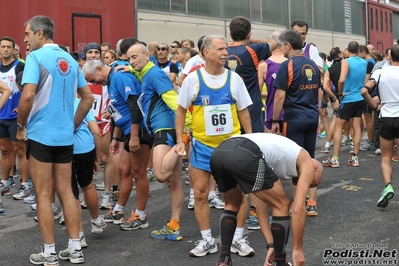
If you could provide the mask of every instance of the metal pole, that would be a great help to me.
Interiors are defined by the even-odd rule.
[[[134,23],[135,33],[134,31],[135,38],[138,38],[138,10],[137,12],[138,6],[138,0],[134,0]]]
[[[369,36],[369,18],[368,20],[369,14],[368,16],[369,11],[368,6],[368,0],[365,0],[365,12],[366,28],[366,45],[370,43]]]
[[[287,5],[288,21],[288,27],[286,28],[290,29],[291,25],[291,0],[287,0]]]

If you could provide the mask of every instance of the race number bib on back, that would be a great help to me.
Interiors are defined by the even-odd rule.
[[[209,106],[204,106],[205,127],[207,136],[212,136],[219,135],[228,134],[232,133],[233,129],[233,122],[232,117],[231,108],[230,104],[221,104],[223,105]]]

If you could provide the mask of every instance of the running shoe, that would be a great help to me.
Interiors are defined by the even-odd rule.
[[[378,200],[377,205],[378,207],[382,207],[384,208],[388,206],[388,201],[394,197],[394,192],[393,188],[391,184],[388,184],[381,193],[380,197]]]
[[[32,190],[30,194],[30,195],[26,197],[23,199],[24,203],[29,204],[34,204],[36,203],[34,191],[32,194]]]
[[[86,241],[85,235],[83,234],[82,234],[79,239],[80,244],[81,248],[86,248],[88,245]]]
[[[37,265],[56,266],[60,265],[59,264],[58,258],[56,253],[51,253],[50,255],[46,255],[42,252],[35,254],[31,254],[30,258],[30,262],[33,264]]]
[[[233,242],[230,249],[231,253],[238,253],[240,257],[241,256],[243,257],[252,256],[256,253],[255,252],[253,248],[249,246],[249,242],[245,239],[248,237],[246,237],[234,242]]]
[[[248,230],[258,230],[260,229],[260,225],[259,225],[257,217],[253,215],[249,215],[248,220]]]
[[[114,201],[118,201],[119,197],[119,190],[114,190],[116,191],[112,191],[111,196],[112,200]]]
[[[100,217],[100,221],[96,221],[92,219],[92,227],[91,231],[93,234],[102,233],[104,228],[106,227],[106,222],[105,222],[103,217],[101,215]]]
[[[306,208],[307,216],[318,216],[317,207],[316,205],[308,205]]]
[[[350,156],[348,160],[348,165],[351,165],[353,167],[359,167],[359,163],[358,156]]]
[[[19,191],[15,194],[13,195],[13,199],[16,200],[21,200],[29,196],[30,196],[30,191],[29,187],[25,186],[20,186]]]
[[[209,207],[214,208],[221,210],[223,210],[225,206],[225,203],[216,195],[208,199]]]
[[[194,196],[195,195],[191,194],[189,196],[189,202],[187,207],[189,210],[193,210],[194,208]]]
[[[110,223],[118,224],[122,224],[124,221],[124,215],[123,211],[114,212],[113,210],[110,210],[103,218],[105,222]]]
[[[208,253],[211,254],[218,252],[218,248],[217,247],[216,242],[213,237],[210,243],[205,239],[199,240],[195,242],[196,247],[189,252],[190,256],[195,257],[202,257],[207,255]]]
[[[98,184],[95,185],[96,189],[100,191],[104,191],[105,189],[105,185],[103,181],[102,183]]]
[[[318,136],[318,138],[323,138],[323,139],[327,137],[327,134],[325,130],[316,136]]]
[[[173,241],[178,241],[182,240],[182,235],[180,229],[181,228],[179,228],[175,230],[171,230],[169,227],[169,223],[165,225],[159,230],[155,230],[151,232],[151,236],[156,239],[167,239]]]
[[[330,152],[330,147],[326,147],[326,146],[322,148],[320,152],[325,154],[329,154]]]
[[[9,177],[8,182],[9,186],[11,187],[15,186],[15,182],[13,177]]]
[[[122,230],[131,231],[139,229],[147,228],[149,225],[145,215],[143,219],[139,218],[139,215],[137,214],[132,210],[131,213],[131,215],[128,220],[127,220],[122,224],[120,225],[120,229]]]
[[[378,147],[375,151],[376,156],[377,155],[381,155],[381,149],[379,148]]]
[[[338,168],[339,166],[339,160],[334,158],[335,157],[328,157],[327,159],[322,161],[322,165],[326,167]]]
[[[6,185],[2,184],[1,189],[1,195],[10,195],[11,193],[11,187],[8,182]]]
[[[58,253],[58,258],[62,260],[68,260],[72,263],[75,264],[84,263],[84,258],[82,250],[77,250],[71,251],[67,248],[68,249],[63,250]]]
[[[104,210],[105,209],[112,209],[113,203],[111,200],[111,194],[109,193],[103,193],[101,202],[100,207],[100,209]]]

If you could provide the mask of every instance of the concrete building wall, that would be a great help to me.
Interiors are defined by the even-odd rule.
[[[153,41],[162,42],[169,44],[174,40],[191,39],[196,43],[200,36],[208,34],[220,34],[225,35],[229,41],[229,20],[222,20],[198,17],[189,17],[189,16],[147,12],[138,10],[137,15],[137,22],[138,30],[137,35],[138,39],[147,42]],[[333,47],[337,46],[344,49],[350,41],[355,40],[361,44],[365,44],[365,36],[359,35],[354,35],[309,29],[307,41],[315,44],[321,52],[328,52]],[[252,23],[252,34],[251,38],[267,38],[270,33],[274,31],[284,31],[286,27],[278,25]]]

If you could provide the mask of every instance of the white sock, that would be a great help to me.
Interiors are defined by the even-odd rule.
[[[68,248],[70,251],[81,250],[80,241],[79,239],[69,239],[68,246]]]
[[[26,182],[21,182],[21,186],[25,188],[26,189],[30,188],[28,187],[28,183]]]
[[[120,212],[118,211],[123,212],[124,210],[124,206],[118,205],[120,204],[116,204],[113,210],[115,212]]]
[[[191,197],[192,194],[193,196],[194,194],[194,189],[190,188],[190,193],[189,191]]]
[[[92,219],[92,222],[97,223],[101,223],[101,219],[99,215],[96,219]]]
[[[145,210],[143,211],[136,209],[135,213],[138,214],[140,219],[143,219],[145,216]]]
[[[43,253],[48,256],[52,254],[52,253],[56,253],[55,250],[55,243],[49,245],[45,244],[44,245],[44,249]]]
[[[326,142],[325,145],[326,148],[329,148],[331,144],[331,142]]]
[[[233,243],[238,241],[239,240],[243,238],[244,228],[239,228],[237,227],[235,231],[234,237],[233,239]]]
[[[212,244],[214,243],[211,243],[213,238],[212,237],[211,229],[206,229],[208,230],[202,230],[201,232],[202,238],[207,240],[208,243]]]
[[[79,237],[80,239],[83,235],[84,237],[84,232],[82,231],[80,232],[79,233]]]
[[[209,191],[208,198],[209,199],[210,199],[216,196],[216,192],[214,191]]]
[[[4,186],[8,185],[8,180],[1,180],[1,182]]]

